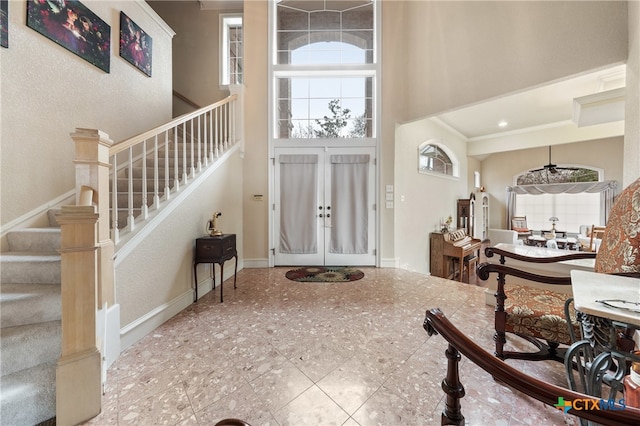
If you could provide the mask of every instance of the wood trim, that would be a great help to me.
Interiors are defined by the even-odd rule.
[[[198,109],[202,108],[201,106],[175,90],[173,90],[173,96],[177,98],[186,103],[192,107]]]
[[[438,308],[427,310],[424,323],[424,327],[429,335],[440,334],[452,346],[474,363],[493,376],[493,378],[550,406],[555,406],[558,402],[558,398],[562,397],[566,401],[570,401],[582,399],[598,399],[594,397],[547,383],[527,375],[515,368],[490,354],[466,336],[452,324]],[[584,419],[591,420],[604,425],[636,425],[640,423],[640,409],[627,407],[623,410],[575,410],[571,408],[568,413]],[[447,377],[447,382],[455,381],[455,378]]]

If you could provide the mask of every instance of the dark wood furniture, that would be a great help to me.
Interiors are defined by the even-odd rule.
[[[463,272],[462,270],[465,264],[473,263],[474,257],[479,259],[479,253],[481,246],[481,240],[473,238],[465,234],[464,230],[459,230],[452,233],[445,233],[435,232],[430,234],[430,269],[431,275],[451,279],[455,279],[456,274],[459,274],[459,279],[462,283]]]
[[[506,279],[507,275],[535,282],[561,286],[571,286],[571,276],[545,276],[508,266],[507,258],[534,264],[545,264],[582,259],[595,259],[595,253],[581,252],[571,252],[558,256],[553,252],[551,256],[541,257],[531,257],[495,247],[486,247],[485,254],[488,259],[498,254],[500,264],[484,263],[478,267],[478,277],[482,280],[487,280],[491,273],[497,273],[497,281],[495,317],[495,354],[499,359],[552,360],[564,362],[564,351],[559,349],[559,344],[572,345],[572,341],[567,322],[544,320],[550,316],[564,318],[564,304],[569,295],[524,285],[507,285]],[[532,343],[538,348],[538,352],[520,352],[504,351],[507,332],[512,333]],[[579,330],[579,323],[572,317],[571,326]],[[548,336],[557,336],[553,342]],[[511,299],[507,305],[504,301],[509,298]]]
[[[474,220],[473,215],[472,199],[457,199],[457,229],[464,229],[468,235],[474,235],[473,228]]]
[[[194,303],[198,298],[198,290],[197,267],[198,263],[208,263],[212,264],[212,268],[211,272],[213,283],[213,289],[215,289],[215,263],[220,264],[221,274],[220,303],[223,303],[223,287],[224,275],[223,271],[225,262],[235,257],[234,285],[234,289],[236,288],[237,264],[238,263],[236,245],[236,234],[224,234],[220,236],[207,236],[196,239],[196,250],[194,260],[195,296]]]
[[[435,308],[427,311],[423,327],[431,337],[438,333],[449,343],[445,353],[448,361],[446,377],[442,380],[442,388],[446,395],[445,406],[441,416],[441,425],[465,425],[465,420],[461,410],[460,401],[465,394],[464,385],[460,382],[459,371],[459,362],[462,354],[485,371],[492,375],[496,381],[503,383],[543,403],[557,408],[560,398],[568,402],[590,400],[594,399],[592,396],[577,392],[545,382],[528,375],[508,364],[492,356],[453,325],[439,309]],[[598,410],[585,410],[583,405],[571,406],[567,413],[604,425],[637,425],[640,421],[640,409],[629,407],[616,409]]]

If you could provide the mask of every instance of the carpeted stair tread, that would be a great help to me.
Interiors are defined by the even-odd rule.
[[[21,370],[31,368],[39,364],[56,362],[60,355],[61,349],[61,321],[57,320],[13,327],[3,327],[0,331],[1,340],[0,351],[2,354],[0,368],[3,376]]]
[[[13,327],[42,321],[45,322],[61,319],[61,285],[27,283],[9,284],[3,284],[0,296],[0,320],[3,327]]]
[[[60,227],[50,227],[46,228],[29,228],[8,232],[7,237],[8,245],[10,252],[34,251],[39,252],[57,252],[60,246],[61,232]]]
[[[58,284],[61,282],[60,275],[61,269],[60,254],[52,252],[17,251],[3,253],[0,257],[0,279],[3,283],[45,283]]]
[[[55,416],[56,394],[55,390],[56,362],[42,364],[32,368],[2,376],[0,385],[2,389],[2,394],[0,410],[2,414],[2,424],[17,426],[23,425],[32,426]]]

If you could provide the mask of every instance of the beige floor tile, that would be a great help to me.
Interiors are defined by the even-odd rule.
[[[438,307],[460,329],[491,354],[494,350],[493,333],[493,308],[484,304],[484,288],[397,269],[362,268],[366,276],[357,282],[324,284],[292,282],[283,277],[288,268],[245,269],[238,272],[238,289],[225,282],[225,303],[219,303],[219,287],[124,351],[108,372],[108,383],[101,414],[85,424],[99,426],[136,424],[149,425],[209,426],[221,419],[231,417],[242,418],[254,426],[320,425],[368,426],[405,424],[414,426],[439,424],[444,401],[441,383],[445,375],[447,342],[439,335],[428,336],[423,327],[425,310]],[[463,357],[460,364],[461,380],[467,392],[462,404],[467,424],[494,425],[578,424],[573,418],[541,404],[495,381],[486,373]],[[553,362],[531,362],[508,360],[508,364],[540,379],[566,387],[562,364]],[[530,345],[511,336],[505,348],[525,349]]]

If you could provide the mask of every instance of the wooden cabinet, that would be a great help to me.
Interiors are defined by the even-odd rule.
[[[450,274],[449,269],[449,265],[444,256],[444,246],[445,242],[443,233],[437,232],[430,233],[430,272],[432,276],[448,278]]]
[[[220,301],[223,302],[223,284],[224,278],[223,271],[225,262],[235,257],[234,288],[236,288],[237,262],[236,234],[224,234],[220,236],[209,236],[196,239],[196,247],[194,261],[195,295],[195,301],[197,301],[198,293],[197,264],[202,263],[208,263],[212,264],[212,271],[213,289],[215,289],[215,272],[214,268],[216,263],[220,265],[221,272]]]

